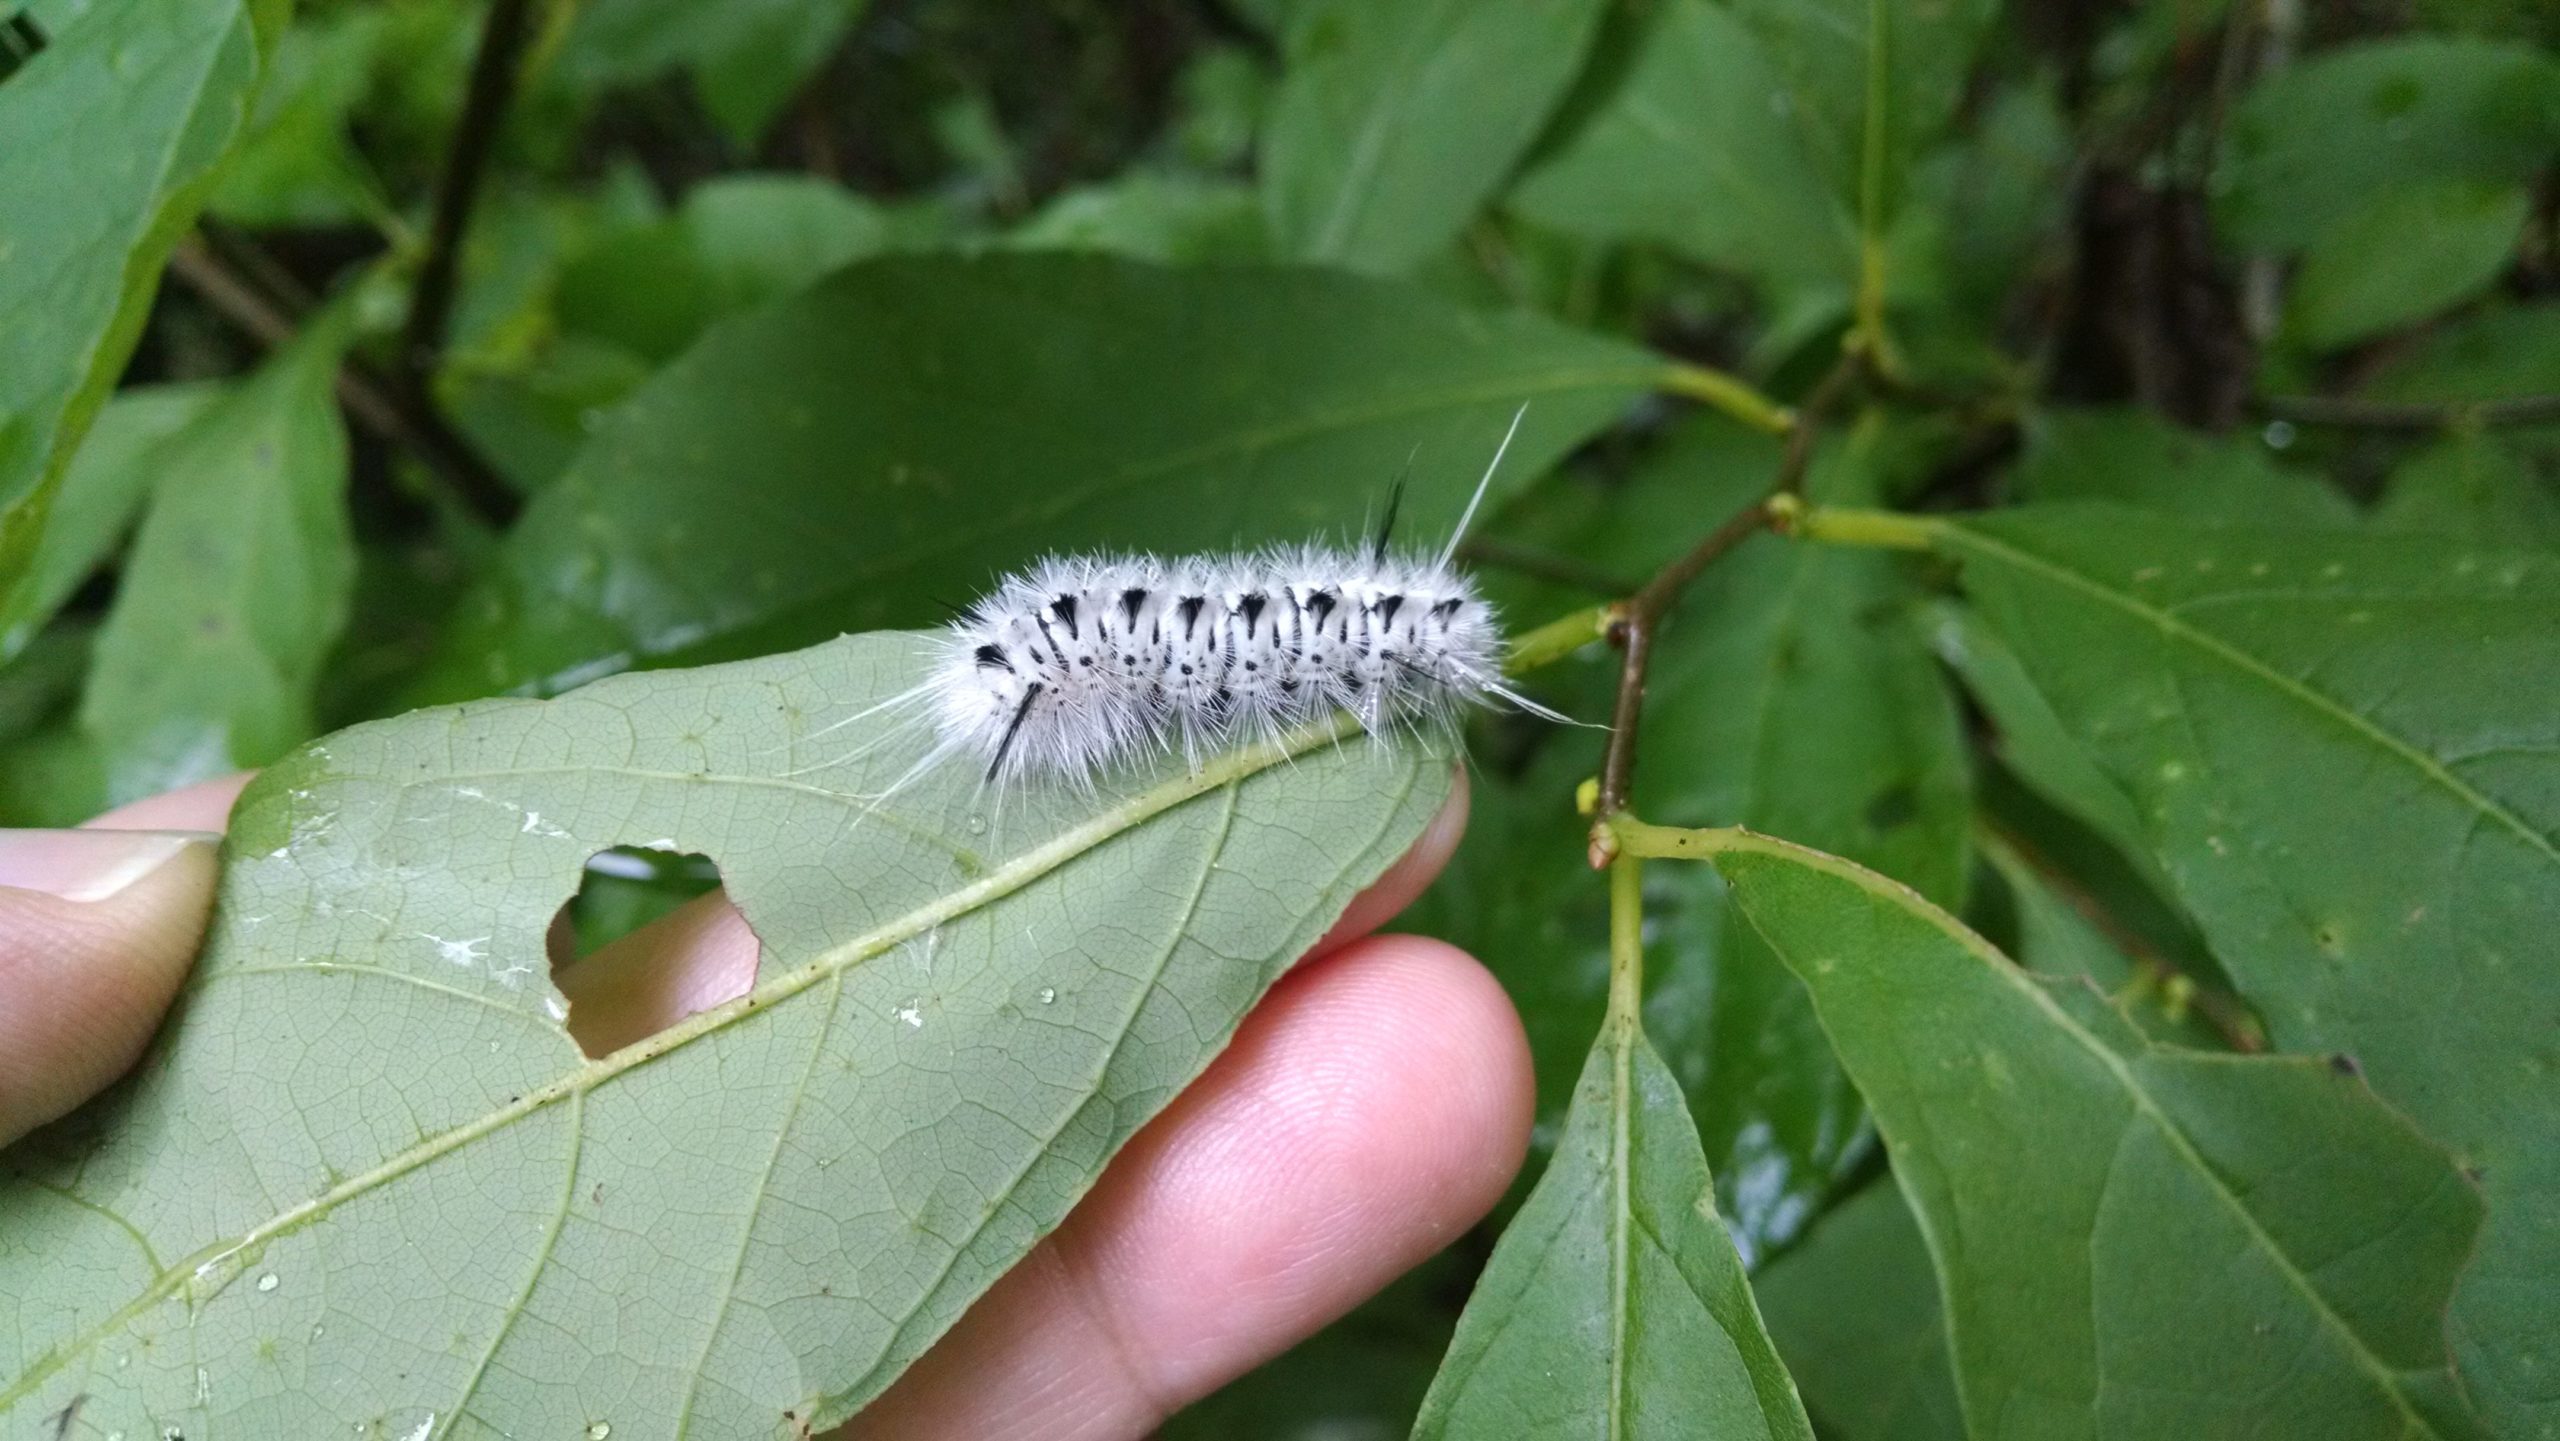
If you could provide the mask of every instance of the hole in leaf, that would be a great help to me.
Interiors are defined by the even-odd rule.
[[[618,846],[589,858],[578,892],[563,905],[549,930],[548,945],[555,981],[569,1004],[567,1027],[586,1055],[599,1056],[639,1041],[690,1015],[734,998],[753,986],[761,947],[741,915],[724,900],[719,869],[707,856]]]

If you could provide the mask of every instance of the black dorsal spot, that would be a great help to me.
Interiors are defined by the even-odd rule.
[[[1436,603],[1431,608],[1431,614],[1444,621],[1452,619],[1465,602],[1458,598],[1450,598]]]
[[[1405,602],[1405,597],[1401,595],[1389,595],[1381,598],[1376,604],[1375,608],[1381,628],[1393,625],[1395,617]]]
[[[1198,596],[1182,597],[1176,605],[1183,627],[1185,638],[1191,638],[1194,633],[1198,619],[1205,606],[1206,597]]]
[[[1143,588],[1128,588],[1121,593],[1120,602],[1129,624],[1134,626],[1141,610],[1148,598],[1148,591]]]
[[[1268,599],[1263,592],[1251,592],[1240,597],[1237,610],[1244,618],[1248,636],[1254,635],[1260,616],[1266,607]]]
[[[1012,667],[1004,651],[1000,646],[991,643],[979,646],[974,653],[974,658],[978,666],[985,668],[998,668],[1010,671]]]
[[[1079,638],[1078,617],[1078,603],[1073,595],[1060,595],[1053,599],[1050,607],[1052,614],[1067,626],[1071,638]]]
[[[1322,625],[1338,604],[1340,598],[1331,589],[1318,589],[1311,592],[1306,599],[1305,607],[1316,625]]]

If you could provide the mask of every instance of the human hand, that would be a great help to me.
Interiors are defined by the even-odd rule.
[[[1447,1243],[1493,1205],[1524,1155],[1533,1100],[1525,1037],[1500,986],[1465,954],[1432,939],[1369,934],[1427,887],[1455,847],[1467,813],[1463,776],[1447,810],[1243,1023],[1231,1048],[1115,1158],[1084,1202],[841,1436],[1102,1439],[1143,1435],[1174,1410],[1293,1344]],[[215,872],[212,841],[245,777],[138,802],[75,832],[0,832],[0,1144],[68,1110],[132,1064],[182,980],[209,911]],[[736,911],[714,894],[559,971],[572,1029],[590,1052],[618,1046],[743,991],[756,972],[757,942]]]

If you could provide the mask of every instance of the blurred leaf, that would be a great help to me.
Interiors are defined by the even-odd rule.
[[[2096,1033],[2132,1024],[2154,1042],[2208,1051],[2233,1049],[2194,1009],[2192,998],[2172,994],[2173,976],[2166,963],[2154,957],[2138,962],[2119,938],[2097,924],[2083,908],[2094,898],[2064,894],[2057,880],[2006,835],[1985,840],[1982,848],[2008,905],[2012,931],[2009,953],[2030,973],[2045,981],[2057,1005]]]
[[[2373,397],[2392,400],[2461,402],[2560,392],[2560,303],[2545,303],[2498,311],[2449,323],[2416,336],[2407,354],[2394,357],[2370,386]]]
[[[169,479],[157,489],[98,640],[80,715],[81,730],[99,748],[106,792],[98,809],[274,759],[314,732],[312,700],[320,669],[345,620],[354,562],[345,509],[348,446],[333,391],[334,374],[350,337],[351,314],[343,309],[315,325],[249,379],[216,399],[153,454]]]
[[[1428,742],[1383,749],[1322,724],[1272,744],[1012,797],[993,820],[974,766],[941,766],[882,803],[879,792],[932,742],[878,709],[922,679],[924,636],[882,633],[711,671],[613,678],[570,698],[438,710],[340,732],[266,770],[234,809],[216,918],[181,1015],[136,1081],[0,1162],[0,1294],[12,1298],[0,1433],[42,1431],[68,1405],[98,1433],[303,1438],[350,1435],[352,1416],[405,1438],[432,1412],[483,1436],[751,1437],[822,1431],[873,1397],[1064,1216],[1126,1139],[1206,1067],[1259,996],[1417,836],[1448,794],[1451,756]],[[546,934],[591,854],[623,842],[712,855],[764,949],[757,990],[602,1056],[581,1053],[547,973]]]
[[[1732,11],[1759,37],[1781,80],[1784,93],[1767,98],[1799,130],[1821,176],[1848,208],[1859,210],[1869,161],[1870,104],[1881,101],[1884,112],[1875,124],[1877,225],[1888,224],[1899,202],[1910,160],[1943,131],[1963,97],[1974,51],[1998,7],[1998,0],[1732,0]]]
[[[1067,190],[1005,236],[1005,244],[1016,248],[1094,251],[1165,263],[1263,260],[1271,257],[1272,245],[1256,190],[1244,183],[1132,172],[1109,182]]]
[[[396,30],[390,9],[349,7],[315,14],[285,29],[276,44],[252,117],[207,206],[210,211],[239,225],[258,227],[317,226],[348,223],[384,213],[390,208],[348,132],[349,117],[372,87],[375,70]],[[414,54],[401,54],[402,63],[414,62]]]
[[[2483,292],[2513,261],[2531,209],[2531,196],[2523,185],[2458,180],[2398,187],[2324,231],[2309,249],[2290,293],[2286,330],[2297,341],[2320,350],[2350,344],[2431,315]]]
[[[2042,84],[1997,91],[1980,120],[1916,163],[1910,175],[1911,200],[1893,215],[1887,276],[1897,310],[1928,301],[1954,308],[1983,322],[1992,322],[2039,278],[2039,261],[2050,251],[2058,264],[2070,210],[2074,136],[2055,96]]]
[[[1740,1260],[1715,1210],[1715,1193],[1684,1093],[1630,1016],[1612,1015],[1589,1054],[1554,1159],[1501,1238],[1468,1303],[1412,1434],[1416,1438],[1477,1438],[1506,1441],[1600,1435],[1615,1438],[1813,1438],[1793,1385],[1768,1338]]]
[[[652,361],[663,361],[685,348],[713,320],[801,289],[833,269],[886,248],[889,230],[874,206],[837,184],[805,176],[738,174],[707,181],[688,192],[672,218],[607,235],[562,271],[557,304],[561,324]]]
[[[1784,93],[1784,80],[1761,44],[1730,11],[1707,0],[1672,0],[1653,15],[1628,74],[1515,185],[1508,203],[1539,223],[1575,234],[1658,243],[1696,260],[1753,274],[1848,281],[1856,271],[1855,231],[1850,211],[1833,192],[1808,182],[1814,163],[1800,129],[1773,98]]]
[[[1826,1214],[1802,1243],[1759,1273],[1753,1282],[1768,1328],[1824,1437],[1836,1441],[1962,1441],[1966,1434],[1947,1351],[1937,1284],[1926,1243],[1896,1185],[1882,1180]]]
[[[1615,416],[1665,364],[1639,349],[1532,318],[1460,312],[1409,289],[1323,273],[1229,269],[1176,272],[1086,256],[998,254],[971,258],[889,258],[852,267],[796,299],[720,326],[630,398],[508,537],[496,581],[470,602],[427,690],[444,696],[558,687],[628,664],[755,653],[849,628],[926,619],[969,596],[1004,568],[1078,548],[1200,549],[1350,529],[1408,463],[1407,535],[1447,531],[1522,401],[1532,402],[1502,473],[1515,485]]]
[[[2280,1048],[2347,1051],[2376,1087],[2480,1174],[2490,1205],[2477,1263],[2457,1297],[2451,1330],[2467,1386],[2495,1428],[2521,1435],[2559,1415],[2532,1377],[2560,1343],[2560,1321],[2537,1278],[2560,1274],[2560,1123],[2544,1074],[2559,1058],[2560,973],[2541,963],[2560,904],[2560,783],[2560,561],[2430,538],[2205,527],[2108,507],[2026,510],[1947,526],[1941,544],[1964,562],[1964,583],[2069,729],[2132,799],[2156,854]]]
[[[2012,478],[2019,496],[2032,501],[2104,500],[2193,517],[2323,527],[2353,526],[2358,516],[2352,501],[2317,475],[2276,465],[2251,436],[2225,438],[2189,430],[2149,410],[2115,409],[2039,410],[2027,422],[2023,453]]]
[[[686,0],[591,0],[580,7],[559,59],[567,73],[586,84],[628,84],[648,80],[678,68],[687,69],[707,111],[739,147],[752,147],[787,101],[822,64],[867,9],[869,0],[721,0],[718,4]]]
[[[1203,51],[1185,67],[1177,83],[1181,110],[1171,125],[1175,150],[1183,162],[1203,170],[1218,170],[1248,160],[1270,106],[1274,85],[1264,62],[1239,45],[1215,45]]]
[[[1469,0],[1310,0],[1289,16],[1286,65],[1262,141],[1261,175],[1274,235],[1292,257],[1390,273],[1408,269],[1454,241],[1509,173],[1571,81],[1603,8],[1602,0],[1515,0],[1490,6]]]
[[[2372,515],[2375,527],[2448,535],[2485,547],[2560,546],[2560,497],[2495,435],[2459,432],[2433,440],[2406,458],[2393,472],[2386,493]]]
[[[165,467],[157,449],[163,440],[192,421],[217,394],[209,384],[140,387],[115,393],[102,406],[91,429],[64,472],[52,504],[45,537],[26,582],[0,607],[0,662],[22,650],[52,615],[116,548]]]
[[[64,621],[37,633],[15,658],[0,664],[0,824],[37,824],[17,818],[24,809],[15,782],[9,749],[66,716],[76,698],[89,661],[93,628],[85,623]]]
[[[280,0],[131,0],[80,13],[48,27],[52,42],[0,86],[0,196],[6,196],[12,223],[0,235],[0,606],[13,607],[31,566],[55,485],[140,335],[168,250],[193,220],[254,89],[264,47],[283,24]]]
[[[2231,119],[2228,154],[2217,172],[2216,224],[2226,243],[2246,249],[2293,251],[2318,242],[2333,226],[2363,214],[2390,190],[2464,180],[2497,187],[2529,179],[2548,165],[2560,144],[2560,62],[2529,47],[2474,39],[2414,35],[2377,40],[2320,53],[2266,76],[2244,97]]]
[[[2154,1049],[2128,1033],[2101,1042],[1978,937],[1904,888],[1853,865],[1765,837],[1725,837],[1713,858],[1746,913],[1811,989],[1824,1024],[1874,1111],[1939,1269],[1958,1388],[1971,1424],[1983,1433],[2057,1438],[2262,1433],[2334,1437],[2468,1435],[2447,1364],[2443,1306],[2481,1220],[2481,1203],[2446,1156],[2347,1074],[2316,1058],[2243,1058]]]

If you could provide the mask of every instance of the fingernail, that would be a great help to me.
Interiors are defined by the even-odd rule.
[[[116,895],[193,847],[214,845],[220,838],[209,832],[90,829],[46,830],[0,830],[0,886],[33,890],[76,902],[98,902]]]

